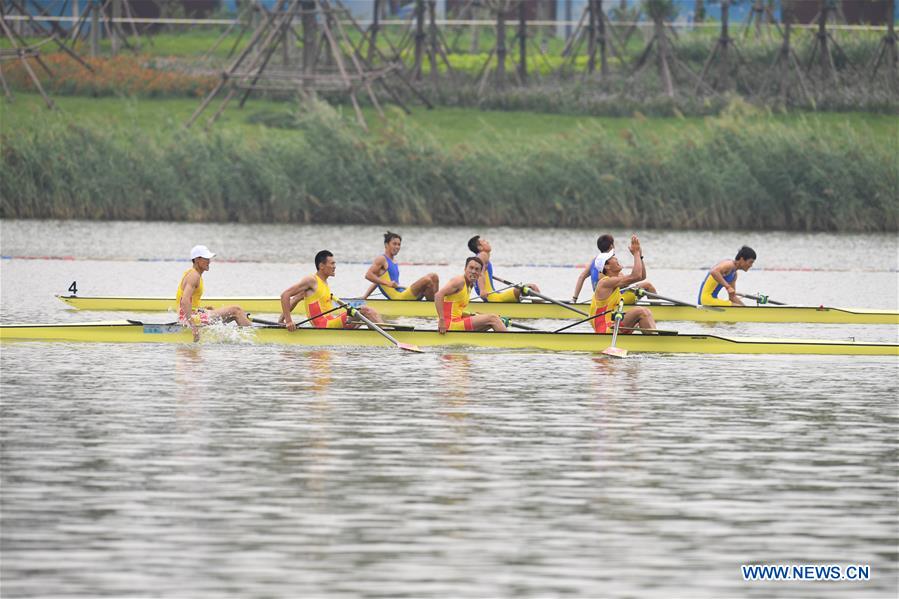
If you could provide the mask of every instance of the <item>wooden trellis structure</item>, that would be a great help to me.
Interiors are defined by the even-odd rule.
[[[133,18],[130,3],[125,0],[85,0],[84,9],[68,34],[53,22],[54,31],[62,37],[70,36],[73,42],[85,37],[89,39],[91,56],[99,55],[99,39],[103,31],[110,40],[112,54],[116,56],[123,46],[130,51],[136,53],[140,51],[141,47],[140,35],[134,22],[130,21],[126,24],[131,31],[129,36],[119,18]],[[131,42],[129,37],[134,35],[135,41]],[[47,12],[39,7],[43,15]]]
[[[819,65],[824,80],[831,79],[835,81],[838,77],[838,72],[833,55],[837,54],[848,65],[850,64],[843,50],[828,28],[828,23],[836,13],[839,4],[829,0],[821,0],[821,7],[817,16],[818,28],[814,36],[814,40],[809,55],[806,67],[806,75],[811,75],[813,68]]]
[[[753,3],[748,13],[744,29],[744,37],[747,37],[751,31],[754,31],[756,39],[761,38],[763,30],[769,40],[772,38],[771,27],[773,24],[780,32],[774,13],[775,9],[773,0],[752,0]]]
[[[791,83],[794,77],[804,100],[811,104],[813,100],[808,88],[799,59],[791,44],[791,38],[793,15],[792,11],[785,7],[783,14],[784,25],[782,43],[774,61],[757,93],[760,95],[773,86],[773,90],[777,93],[781,100],[785,104],[793,87]]]
[[[633,69],[631,78],[635,78],[649,63],[649,56],[655,54],[658,71],[667,96],[674,97],[675,91],[673,74],[677,69],[697,82],[697,91],[702,88],[710,92],[715,92],[708,84],[703,81],[676,56],[672,39],[669,33],[669,29],[665,21],[668,16],[664,11],[665,1],[654,2],[646,0],[645,4],[647,12],[653,21],[653,34]]]
[[[42,97],[48,108],[53,109],[55,105],[44,89],[29,61],[34,60],[37,64],[48,76],[53,77],[53,72],[41,57],[40,48],[52,42],[88,71],[93,72],[93,68],[61,40],[59,34],[55,31],[49,31],[41,24],[36,21],[19,0],[0,0],[0,30],[11,46],[10,48],[0,48],[0,84],[7,99],[11,101],[13,97],[2,71],[2,62],[19,60],[29,78]],[[8,24],[7,17],[15,12],[26,18],[33,31],[43,36],[43,40],[37,43],[29,44]],[[64,32],[54,23],[54,27],[63,33],[64,39]]]
[[[236,27],[238,34],[229,51],[226,58],[230,59],[233,56],[242,40],[248,31],[252,29],[252,25],[260,13],[266,12],[264,6],[257,0],[248,0],[244,3],[238,3],[237,8],[237,15],[235,21],[224,30],[203,56],[203,59],[208,59]]]
[[[727,91],[731,89],[731,72],[735,71],[736,80],[749,90],[750,86],[747,80],[742,77],[743,61],[735,41],[729,34],[729,14],[730,0],[721,0],[721,28],[719,36],[705,63],[693,93],[698,93],[700,86],[707,81],[711,88],[718,91]]]
[[[615,29],[604,9],[603,0],[587,0],[576,27],[563,49],[563,55],[569,58],[567,64],[572,67],[576,59],[580,54],[580,50],[585,44],[587,51],[587,75],[592,75],[596,70],[597,54],[599,58],[600,73],[603,78],[609,75],[608,55],[610,51],[623,63],[623,52],[618,49],[624,46],[618,38]]]
[[[507,16],[512,6],[511,0],[484,0],[484,5],[495,16],[495,42],[477,75],[479,96],[483,94],[489,81],[493,79],[496,89],[503,89],[509,81],[506,66],[506,61],[508,54],[508,43]],[[495,68],[490,67],[495,58],[496,63]]]
[[[876,74],[883,63],[888,72],[887,75],[892,86],[896,87],[899,82],[899,49],[897,49],[897,35],[895,29],[895,23],[893,17],[895,9],[895,0],[890,0],[887,4],[887,31],[881,40],[872,60],[870,67],[872,79]]]
[[[422,69],[424,58],[427,56],[432,82],[436,87],[439,79],[439,65],[441,60],[450,76],[453,70],[448,57],[447,44],[442,32],[436,23],[436,0],[415,0],[414,20],[415,24],[413,40],[414,44],[414,60],[410,75],[416,80],[422,80]]]
[[[253,91],[275,91],[295,93],[303,97],[313,97],[320,92],[336,92],[346,94],[352,103],[359,125],[367,129],[357,95],[365,92],[378,113],[383,116],[380,102],[374,90],[374,85],[380,85],[404,110],[408,110],[387,81],[387,76],[394,76],[414,90],[403,74],[399,64],[391,63],[374,68],[351,42],[342,22],[348,19],[348,12],[338,4],[325,0],[278,0],[274,9],[268,12],[249,40],[248,44],[221,75],[220,81],[201,103],[184,126],[190,127],[219,95],[224,94],[218,107],[207,122],[207,127],[212,125],[236,96],[241,94],[241,108]],[[300,63],[292,63],[291,53],[298,42],[302,52]],[[283,62],[278,65],[272,60],[279,48],[283,51]],[[296,31],[295,22],[300,24],[301,31]]]

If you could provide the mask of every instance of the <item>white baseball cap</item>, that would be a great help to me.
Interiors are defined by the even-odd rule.
[[[213,258],[216,254],[212,252],[204,245],[195,245],[191,250],[190,256],[192,261],[197,258],[202,258],[209,259]]]
[[[615,255],[614,249],[612,249],[608,252],[598,254],[594,260],[594,264],[598,272],[602,273],[605,264],[609,259]]]

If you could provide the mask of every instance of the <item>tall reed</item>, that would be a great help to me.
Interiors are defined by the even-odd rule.
[[[30,129],[1,134],[0,215],[5,218],[65,218],[261,222],[395,223],[589,227],[629,227],[827,231],[899,231],[899,167],[891,148],[845,126],[824,131],[807,124],[787,128],[768,118],[746,118],[733,110],[667,140],[630,130],[619,135],[588,125],[575,133],[509,149],[463,146],[448,148],[400,118],[378,134],[366,135],[323,104],[296,117],[296,135],[248,140],[234,132],[180,132],[174,139],[151,136],[126,126],[101,130],[50,119]]]

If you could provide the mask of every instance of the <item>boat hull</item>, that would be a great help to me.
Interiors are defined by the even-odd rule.
[[[827,307],[759,306],[734,306],[717,309],[708,309],[667,304],[640,304],[650,307],[656,320],[661,321],[802,323],[885,324],[899,325],[899,311],[862,309],[847,309]],[[175,300],[171,298],[133,297],[94,297],[56,296],[74,309],[93,311],[123,311],[134,312],[177,311]],[[515,319],[570,319],[579,317],[576,312],[551,303],[490,303],[476,301],[469,303],[468,310],[475,313],[497,314]],[[423,301],[369,299],[364,302],[386,317],[413,317],[436,318],[434,303]],[[281,311],[279,298],[266,297],[211,297],[203,299],[203,305],[217,308],[228,305],[238,305],[246,311],[259,314],[275,314]],[[583,312],[588,312],[589,304],[580,303],[572,306]],[[305,314],[304,304],[300,303],[294,311],[298,314]],[[358,304],[363,300],[346,300]]]
[[[795,354],[899,356],[899,344],[799,339],[731,338],[712,335],[675,334],[669,335],[636,335],[619,335],[617,346],[633,353],[767,354]],[[190,331],[177,325],[165,324],[147,324],[129,321],[53,325],[0,325],[0,341],[98,342],[105,343],[193,343]],[[610,346],[611,335],[590,333],[494,332],[450,332],[442,336],[436,331],[396,331],[392,333],[400,342],[426,347],[458,346],[559,351],[600,352]],[[368,330],[302,329],[292,332],[280,327],[261,327],[242,329],[232,326],[220,326],[202,329],[201,343],[246,343],[314,346],[391,346],[378,332]]]

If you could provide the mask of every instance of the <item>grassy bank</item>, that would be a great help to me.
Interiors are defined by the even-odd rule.
[[[27,108],[5,106],[4,123],[15,109],[26,116],[3,128],[0,170],[0,216],[7,218],[79,218],[264,222],[269,221],[510,225],[598,227],[723,228],[858,231],[899,231],[899,180],[892,138],[875,116],[871,127],[857,123],[822,126],[820,121],[798,117],[744,116],[739,104],[717,119],[637,119],[608,121],[541,115],[545,120],[479,113],[481,121],[444,113],[423,126],[415,121],[432,113],[407,119],[396,116],[367,136],[327,106],[279,119],[278,130],[233,120],[209,134],[160,126],[158,118],[141,118],[134,103],[131,117],[87,116],[28,117]],[[196,105],[193,101],[167,99],[165,112],[176,123]],[[255,103],[250,110],[263,115],[285,110],[284,105]]]
[[[395,107],[387,109],[388,121],[382,121],[372,109],[362,109],[374,134],[389,129],[391,123],[400,120],[430,135],[440,146],[502,146],[517,147],[537,141],[562,143],[585,128],[599,128],[611,139],[634,133],[642,137],[670,140],[693,137],[704,133],[705,117],[660,118],[631,113],[624,117],[600,117],[519,111],[482,110],[467,108],[439,108],[428,110],[420,106],[412,106],[412,115],[401,115]],[[61,96],[53,99],[61,110],[49,112],[38,95],[19,93],[13,103],[0,102],[0,122],[11,136],[18,129],[32,130],[50,123],[76,123],[89,127],[137,130],[143,135],[166,141],[172,139],[199,104],[200,99],[174,98],[144,99],[138,98]],[[880,144],[896,144],[899,125],[894,115],[862,112],[812,112],[772,113],[745,108],[742,122],[776,124],[788,131],[798,129],[826,134],[845,126]],[[302,134],[295,115],[304,109],[291,102],[251,99],[243,109],[228,109],[216,123],[215,130],[236,132],[249,139],[258,140],[270,138],[292,139]],[[353,120],[351,107],[337,107],[338,112]]]

